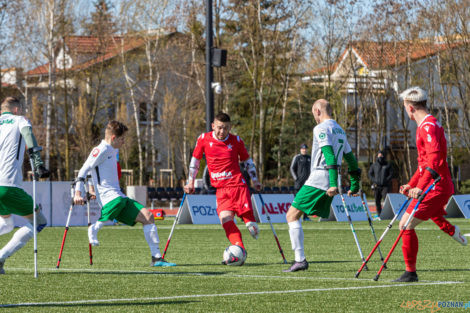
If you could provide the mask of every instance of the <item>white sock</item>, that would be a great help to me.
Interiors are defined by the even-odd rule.
[[[95,223],[90,226],[94,228],[92,229],[96,232],[98,232],[104,225],[104,223],[100,221],[96,221]]]
[[[11,216],[4,218],[0,216],[0,235],[6,234],[10,232],[14,229],[14,226],[13,217]]]
[[[300,220],[296,220],[296,221],[288,223],[289,229],[289,233],[291,241],[292,246],[292,250],[294,250],[295,256],[295,260],[296,262],[300,262],[306,259],[304,252],[304,235],[302,227],[301,222]]]
[[[26,244],[33,236],[33,226],[29,223],[16,231],[9,242],[0,250],[0,260],[4,260],[9,257]]]
[[[153,257],[160,258],[161,256],[160,250],[159,247],[159,240],[158,233],[156,225],[152,223],[153,224],[149,224],[143,225],[143,229],[146,240],[150,248],[151,254]]]

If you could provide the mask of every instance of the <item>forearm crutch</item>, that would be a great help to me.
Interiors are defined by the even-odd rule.
[[[71,189],[71,202],[69,211],[63,236],[60,251],[58,261],[56,267],[57,269],[58,267],[59,269],[62,256],[64,246],[69,227],[69,225],[73,209],[74,204],[75,184],[76,183],[75,180],[72,184]]]
[[[400,231],[400,232],[385,260],[379,270],[377,274],[374,278],[374,281],[378,281],[380,275],[394,250],[401,238],[404,232],[408,226],[417,210],[419,205],[427,194],[437,183],[441,178],[442,177],[438,176],[437,177],[433,182],[426,190],[426,191],[419,196],[418,201],[413,209],[406,222]]]
[[[410,200],[410,198],[408,198],[402,205],[399,210],[395,215],[379,239],[376,243],[372,250],[369,254],[365,261],[359,269],[355,275],[356,278],[358,278],[361,272],[366,265],[366,264],[370,259],[374,252],[377,250],[383,239],[391,228],[392,228],[395,221],[400,215],[404,208],[406,207]],[[382,257],[382,263],[384,259]]]
[[[366,213],[368,221],[371,231],[372,234],[376,243],[378,242],[374,227],[372,221],[371,216],[366,200],[364,199],[365,195],[361,189],[360,194],[361,200],[363,208]],[[384,258],[381,251],[380,247],[378,247],[378,251],[382,262],[384,261]]]
[[[90,204],[91,194],[89,193],[88,180],[88,176],[84,184],[85,191],[86,195],[87,213],[88,229],[91,227],[90,214]],[[89,257],[90,265],[93,265],[92,245],[88,239],[89,243]]]
[[[357,247],[361,258],[364,263],[365,261],[365,259],[360,245],[353,225],[352,220],[350,216],[349,211],[345,202],[342,190],[341,184],[339,184],[339,192],[342,202],[348,221]],[[338,175],[338,181],[341,182],[341,177],[342,176]],[[367,266],[365,266],[365,269],[368,270]]]
[[[37,146],[39,147],[33,147],[28,149],[29,158],[32,172],[33,172],[33,228],[34,262],[34,277],[37,278],[38,276],[38,255],[37,234],[37,224],[36,201],[36,182],[38,179],[38,175],[35,170],[33,158],[32,159],[33,153],[38,152],[42,150],[42,147]]]
[[[162,260],[164,260],[166,253],[168,248],[176,225],[180,217],[182,210],[182,206],[183,206],[186,195],[186,193],[184,193],[176,216],[170,232],[167,242],[165,246],[164,251],[162,256]]]
[[[287,264],[287,261],[285,257],[281,246],[274,228],[272,224],[270,216],[266,206],[265,215],[266,213],[266,217],[269,223],[274,236],[276,242],[280,253],[282,257],[284,265],[285,264]],[[265,207],[265,204],[263,199],[261,193],[258,193],[262,206],[262,208]]]

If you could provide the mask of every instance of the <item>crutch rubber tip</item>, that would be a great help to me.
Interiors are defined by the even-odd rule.
[[[355,278],[358,278],[360,274],[360,272],[358,272],[355,274]]]
[[[376,275],[373,280],[376,281],[378,281],[379,277],[379,275]]]
[[[285,260],[282,261],[284,262],[282,263],[287,264],[287,261]]]
[[[364,267],[364,270],[368,271],[369,270],[366,264]]]

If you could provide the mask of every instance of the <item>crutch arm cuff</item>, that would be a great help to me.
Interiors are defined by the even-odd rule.
[[[430,172],[431,175],[434,180],[438,179],[438,177],[440,181],[440,175],[430,167],[426,167],[425,169]]]

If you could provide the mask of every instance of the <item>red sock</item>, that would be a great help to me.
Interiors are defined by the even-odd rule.
[[[405,262],[406,267],[406,271],[411,272],[416,272],[416,263],[418,251],[418,238],[414,229],[410,230],[404,230],[402,237],[402,250]]]
[[[231,221],[226,222],[222,225],[226,233],[226,236],[232,245],[237,245],[243,248],[245,248],[242,240],[242,236],[241,233],[233,220],[229,220]]]
[[[451,236],[453,236],[455,232],[455,226],[449,223],[443,216],[438,216],[440,217],[435,217],[430,219],[443,231]]]
[[[249,222],[255,222],[256,220],[255,218],[252,210],[248,211],[242,214],[241,218],[242,218],[245,223],[245,224]]]

